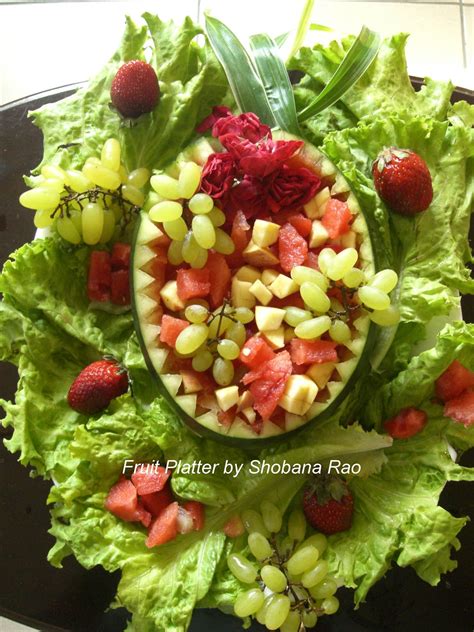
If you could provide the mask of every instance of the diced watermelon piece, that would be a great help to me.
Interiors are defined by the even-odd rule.
[[[178,533],[178,510],[179,506],[177,502],[174,502],[170,504],[155,518],[150,527],[147,538],[145,543],[148,548],[161,545],[174,539],[175,539]]]
[[[147,513],[143,507],[139,506],[138,501],[137,490],[131,481],[122,476],[119,480],[110,490],[104,504],[106,509],[118,517],[125,521],[130,522],[147,521]]]
[[[427,421],[427,414],[423,411],[412,407],[402,409],[396,416],[388,420],[384,423],[384,427],[387,432],[392,438],[401,439],[406,439],[420,432],[424,427]]]
[[[295,228],[302,237],[308,237],[311,231],[312,225],[312,221],[301,213],[292,216],[288,219],[289,223]]]
[[[437,396],[444,402],[446,402],[461,395],[465,390],[474,386],[474,372],[466,368],[458,360],[454,360],[439,378],[435,381],[435,391]]]
[[[199,531],[204,527],[205,521],[205,508],[203,504],[197,501],[188,501],[183,503],[183,507],[191,516],[193,520],[194,526],[194,530]]]
[[[474,424],[474,391],[470,390],[467,390],[457,397],[450,400],[445,404],[444,411],[444,415],[466,426],[470,426]]]
[[[229,519],[225,524],[223,528],[224,533],[227,537],[234,538],[241,536],[245,531],[245,527],[240,517],[237,513]]]
[[[325,212],[321,220],[323,224],[332,240],[349,231],[352,219],[352,215],[347,204],[331,197],[326,204]]]
[[[285,429],[286,421],[286,413],[284,409],[283,409],[279,406],[277,406],[271,417],[270,421],[284,430]]]
[[[149,464],[146,464],[143,469],[140,468],[132,474],[131,479],[137,490],[137,493],[141,496],[146,494],[150,494],[154,492],[158,492],[162,490],[171,474],[171,472],[166,470],[166,468]]]
[[[285,389],[286,383],[292,372],[292,365],[289,353],[286,351],[282,351],[262,366],[246,374],[242,380],[246,384],[251,382],[250,391],[254,398],[253,407],[261,416],[264,420],[269,418],[275,410],[282,395]]]
[[[182,319],[172,317],[165,314],[162,318],[161,322],[160,337],[160,341],[174,348],[176,340],[179,335],[185,328],[189,326],[189,322]]]
[[[131,248],[132,245],[118,242],[113,245],[111,256],[111,262],[112,270],[129,270]]]
[[[162,490],[160,491],[149,494],[144,494],[140,496],[140,500],[144,507],[153,517],[157,517],[168,505],[175,501],[170,487],[169,482],[167,482]]]
[[[264,363],[273,358],[275,355],[273,351],[266,341],[261,336],[253,336],[246,341],[241,350],[239,358],[241,362],[252,369],[262,365]]]
[[[307,256],[303,264],[305,266],[319,271],[318,256],[317,252],[309,251]]]
[[[209,278],[211,282],[210,290],[209,294],[211,307],[214,309],[222,305],[224,298],[228,295],[230,288],[231,276],[231,272],[225,258],[222,254],[218,253],[208,252],[208,259],[205,267],[209,272]]]
[[[304,340],[295,338],[290,341],[292,363],[297,365],[310,364],[316,363],[320,364],[328,362],[337,362],[338,358],[336,349],[337,343],[331,341],[319,340]]]
[[[110,299],[111,283],[111,265],[110,254],[105,251],[92,251],[90,256],[87,291],[88,291],[88,297],[90,301],[106,302]]]
[[[206,297],[209,293],[211,287],[209,270],[207,268],[199,269],[190,269],[181,269],[177,271],[177,290],[179,298],[183,301],[185,301],[191,298]]]
[[[243,251],[249,243],[251,236],[251,228],[244,214],[241,210],[238,210],[233,218],[231,230],[230,234],[235,246],[234,252],[226,257],[227,262],[230,268],[236,268],[241,266],[245,263],[242,254]]]
[[[125,306],[130,304],[130,294],[129,269],[120,269],[111,272],[111,286],[110,299],[113,304]]]
[[[141,516],[140,521],[144,527],[148,528],[150,526],[152,519],[152,514],[146,510],[146,509],[141,502],[141,498],[138,501],[138,512],[139,512]]]
[[[281,268],[286,272],[290,272],[292,268],[298,265],[302,265],[306,258],[308,253],[308,245],[306,241],[290,223],[285,223],[279,231],[278,246],[279,259]]]

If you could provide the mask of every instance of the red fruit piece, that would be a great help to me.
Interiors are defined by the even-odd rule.
[[[269,418],[276,408],[280,399],[283,394],[288,379],[292,372],[292,365],[289,353],[286,351],[282,351],[273,358],[260,367],[244,375],[241,381],[245,384],[251,384],[249,389],[253,396],[254,400],[253,407],[261,416],[264,420]]]
[[[291,340],[290,349],[292,362],[298,365],[318,363],[319,364],[330,362],[337,362],[338,358],[336,349],[337,343],[329,341],[319,340],[310,341],[295,338]]]
[[[427,414],[423,411],[413,407],[401,409],[398,414],[384,423],[384,427],[386,431],[392,438],[401,439],[407,439],[419,433],[424,427],[427,421]]]
[[[111,261],[110,254],[105,251],[92,251],[90,257],[88,277],[88,284],[87,288],[89,301],[105,302],[110,300],[111,282]]]
[[[105,508],[112,513],[123,520],[129,522],[133,522],[142,521],[146,527],[146,523],[150,524],[151,516],[138,502],[137,492],[132,482],[124,477],[121,477],[119,481],[111,488],[105,502]]]
[[[150,112],[154,109],[159,100],[160,92],[157,75],[151,65],[143,61],[137,60],[132,60],[122,65],[117,72],[112,82],[111,89],[111,100],[113,105],[124,117],[131,118],[136,118],[142,114]]]
[[[189,322],[184,320],[172,317],[167,315],[163,315],[161,322],[160,337],[160,341],[174,348],[176,343],[176,340],[179,335],[185,328],[189,326]]]
[[[279,211],[279,212],[271,217],[265,218],[269,221],[282,225],[285,223],[290,223],[298,232],[303,237],[308,237],[311,231],[312,221],[301,213],[293,211],[284,211]]]
[[[209,252],[205,269],[208,270],[210,282],[210,290],[209,294],[211,307],[215,309],[223,304],[223,299],[228,295],[230,287],[231,276],[231,272],[223,255],[218,253]]]
[[[121,269],[119,270],[112,271],[111,278],[111,288],[110,299],[113,304],[125,306],[130,304],[130,294],[129,269]]]
[[[467,389],[474,386],[474,373],[462,365],[458,360],[454,360],[450,365],[435,382],[435,391],[438,398],[445,402],[457,397],[460,395]]]
[[[111,262],[112,270],[128,270],[130,262],[131,246],[128,244],[118,242],[113,245],[111,256]]]
[[[308,254],[308,245],[306,241],[291,224],[287,223],[282,226],[279,232],[278,247],[280,264],[282,269],[286,272],[290,272],[293,267],[298,265],[302,265]]]
[[[174,501],[173,495],[169,483],[167,483],[161,491],[156,492],[149,494],[144,494],[140,496],[140,500],[144,507],[153,517],[157,517],[166,507]]]
[[[319,271],[318,256],[317,252],[309,251],[303,265]]]
[[[431,203],[433,196],[433,192],[431,174],[425,161],[416,153],[408,149],[400,149],[392,147],[382,151],[373,163],[372,172],[375,187],[380,197],[394,212],[405,215],[414,215],[427,209]]]
[[[226,427],[231,426],[235,418],[236,414],[236,405],[226,411],[220,410],[217,411],[217,417],[220,424]]]
[[[349,231],[352,219],[352,215],[347,204],[331,197],[327,202],[324,214],[321,221],[323,225],[326,229],[331,239],[335,239]]]
[[[126,372],[117,362],[110,360],[99,360],[89,365],[81,371],[72,384],[68,393],[68,400],[69,406],[78,412],[85,414],[93,414],[104,410],[109,404],[111,400],[127,392],[128,388],[128,376]]]
[[[241,350],[239,358],[241,362],[252,369],[260,366],[264,363],[273,358],[275,355],[273,351],[266,341],[261,336],[253,336],[246,341]]]
[[[329,535],[347,530],[351,527],[352,523],[353,510],[354,504],[353,497],[346,483],[341,479],[334,477],[321,477],[314,486],[310,486],[305,490],[303,500],[303,510],[308,521],[311,526],[325,534]]]
[[[181,269],[177,271],[177,290],[179,298],[183,301],[185,301],[191,298],[206,297],[209,293],[211,287],[209,270],[205,268],[201,269],[191,269]]]
[[[178,533],[178,510],[179,506],[177,502],[172,502],[155,518],[150,527],[146,541],[146,546],[149,548],[160,545],[175,539]]]
[[[467,390],[458,397],[452,399],[445,404],[444,411],[444,415],[451,418],[456,421],[465,425],[466,426],[470,426],[474,424],[474,392],[470,390]]]
[[[223,530],[226,536],[231,538],[235,538],[241,536],[245,532],[245,528],[240,516],[236,514],[229,519],[224,525]]]
[[[205,508],[203,504],[197,501],[188,501],[183,504],[183,508],[192,516],[194,526],[194,530],[199,531],[204,527],[205,521]]]
[[[147,464],[142,468],[138,468],[132,475],[131,479],[136,488],[139,495],[150,494],[154,492],[158,492],[162,490],[171,474],[171,472],[160,466],[156,466],[153,464]]]

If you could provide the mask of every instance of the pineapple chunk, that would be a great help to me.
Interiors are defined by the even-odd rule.
[[[168,281],[163,287],[160,292],[160,295],[166,307],[172,311],[176,312],[181,310],[185,308],[183,301],[179,298],[177,290],[177,283],[174,279],[173,281]]]
[[[228,410],[238,403],[239,399],[239,395],[238,386],[234,385],[215,390],[215,395],[219,406],[224,412]]]
[[[254,401],[254,398],[252,394],[249,390],[245,390],[239,397],[238,404],[238,412],[247,408],[251,407]]]
[[[264,284],[268,286],[269,285],[277,278],[279,273],[276,270],[268,268],[270,269],[264,269],[261,276],[261,280]]]
[[[251,283],[246,281],[242,281],[234,277],[232,281],[231,292],[231,297],[232,303],[234,307],[246,307],[250,309],[254,307],[256,303],[256,299],[250,292]]]
[[[320,364],[316,363],[310,366],[306,373],[317,385],[320,390],[324,389],[330,378],[333,372],[336,363],[327,362],[327,363]]]
[[[313,219],[321,218],[324,213],[325,207],[328,200],[330,196],[330,191],[328,187],[326,187],[318,192],[314,198],[303,207],[308,218]]]
[[[256,418],[256,414],[255,410],[251,407],[249,407],[242,410],[241,413],[246,419],[248,423],[253,424],[255,422]]]
[[[254,224],[252,234],[252,239],[254,243],[263,248],[271,245],[277,242],[280,228],[279,224],[259,219],[257,219]]]
[[[272,300],[273,296],[272,292],[262,283],[260,279],[257,279],[251,286],[249,290],[252,295],[255,296],[258,301],[264,305],[268,305],[268,303]]]
[[[285,327],[281,326],[277,329],[272,331],[265,331],[263,335],[272,348],[273,349],[279,349],[285,347],[285,341],[284,328]]]
[[[341,245],[345,248],[356,248],[356,233],[351,230],[346,233],[342,235],[340,239],[341,241]]]
[[[360,211],[359,205],[357,199],[353,193],[351,192],[346,201],[346,203],[348,206],[350,211],[352,215],[357,215]],[[362,219],[361,220],[362,228],[364,223]],[[356,232],[364,232],[363,227],[362,230]]]
[[[329,235],[326,229],[320,220],[317,219],[313,220],[309,241],[310,248],[316,248],[324,244],[328,239]]]
[[[258,267],[274,266],[279,264],[279,259],[267,248],[263,248],[259,246],[251,240],[248,245],[242,253],[245,261],[251,265]]]
[[[309,409],[313,403],[318,391],[317,385],[306,375],[302,375],[294,374],[289,377],[283,394],[278,404],[288,412],[303,416]]]
[[[331,195],[333,196],[350,191],[349,185],[343,176],[337,172],[335,182],[331,189]]]
[[[335,175],[337,172],[333,164],[329,159],[323,158],[321,166],[321,176],[324,177],[328,176]]]
[[[299,287],[291,278],[280,273],[276,278],[267,288],[277,297],[281,299],[286,297],[298,291]]]
[[[255,319],[257,326],[260,331],[270,331],[278,329],[282,323],[284,317],[286,313],[285,310],[278,308],[262,306],[255,306]]]
[[[259,279],[261,275],[258,269],[251,266],[244,266],[237,270],[235,277],[242,281],[253,283],[255,281]]]

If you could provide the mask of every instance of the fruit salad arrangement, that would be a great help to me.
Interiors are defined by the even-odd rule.
[[[459,318],[459,295],[472,293],[467,235],[472,204],[473,113],[468,103],[449,104],[452,85],[428,80],[422,91],[414,92],[406,72],[403,35],[381,41],[369,31],[326,47],[301,48],[301,37],[285,67],[275,42],[266,34],[251,38],[252,60],[226,25],[208,16],[205,36],[188,18],[181,27],[146,13],[144,27],[128,21],[122,45],[99,75],[75,94],[32,114],[44,133],[44,158],[29,176],[19,203],[33,211],[38,238],[13,253],[0,275],[0,358],[16,365],[21,373],[15,402],[0,402],[14,431],[6,446],[38,474],[54,481],[49,498],[55,543],[47,559],[58,567],[69,553],[88,569],[98,565],[121,573],[116,602],[132,612],[129,630],[186,631],[196,608],[213,608],[282,632],[303,632],[339,610],[338,587],[353,588],[356,607],[392,565],[412,566],[421,579],[433,585],[458,563],[451,557],[467,517],[454,517],[437,503],[447,480],[474,480],[474,474],[458,460],[474,441],[474,330]],[[290,85],[287,70],[296,71],[297,83]]]

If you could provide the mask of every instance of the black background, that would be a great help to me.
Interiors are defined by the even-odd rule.
[[[0,539],[1,543],[0,614],[44,631],[99,632],[118,632],[124,628],[128,613],[124,610],[106,611],[114,595],[120,574],[108,574],[100,567],[87,572],[71,557],[65,560],[63,570],[54,569],[46,561],[47,552],[53,544],[53,538],[46,532],[51,524],[45,502],[51,484],[40,479],[29,478],[27,469],[19,465],[16,455],[9,454],[2,444],[0,448]],[[337,615],[322,618],[317,624],[317,630],[339,632],[471,632],[474,624],[474,608],[472,570],[474,563],[474,525],[469,523],[461,533],[462,550],[455,555],[459,563],[458,570],[444,576],[438,587],[430,587],[419,579],[412,569],[393,568],[370,592],[367,601],[357,611],[353,610],[352,591],[340,589],[341,608]],[[44,93],[16,103],[4,109],[0,126],[2,154],[0,177],[2,195],[0,215],[0,263],[4,263],[10,252],[34,237],[34,226],[27,213],[19,207],[17,200],[24,187],[20,176],[39,162],[42,154],[42,135],[27,119],[27,111],[63,97],[69,92],[63,92]],[[448,483],[441,497],[441,505],[456,516],[474,515],[474,500],[471,486],[462,483]],[[230,632],[242,630],[240,620],[209,610],[197,610],[190,627],[192,632],[215,630]],[[13,399],[16,388],[17,373],[11,365],[0,363],[0,389],[2,398]],[[472,305],[462,304],[466,320],[473,321]],[[474,457],[463,456],[461,464],[474,466]],[[9,437],[12,431],[1,428],[0,436]],[[473,99],[472,94],[458,94],[457,98]],[[264,630],[257,623],[250,630]]]

